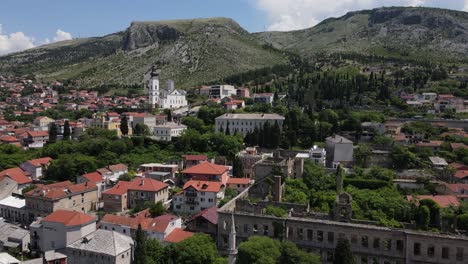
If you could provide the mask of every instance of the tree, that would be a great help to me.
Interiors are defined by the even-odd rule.
[[[120,125],[120,130],[123,136],[124,134],[124,136],[128,135],[129,131],[128,122],[127,116],[125,115],[124,115],[121,120]]]
[[[281,242],[281,255],[277,263],[286,264],[317,264],[321,263],[320,258],[318,255],[307,253],[299,249],[296,244],[288,240],[284,240],[286,241]]]
[[[172,263],[185,263],[198,264],[213,263],[218,257],[218,253],[215,244],[210,236],[202,233],[198,233],[190,237],[175,245],[175,252],[172,254],[175,261]]]
[[[243,264],[273,264],[277,263],[277,261],[281,254],[280,243],[268,237],[252,236],[246,241],[239,244],[238,250],[238,254],[236,263]]]
[[[136,232],[135,241],[135,245],[134,264],[145,264],[146,262],[146,255],[145,236],[140,223]]]
[[[135,125],[134,132],[135,135],[144,136],[149,136],[151,134],[149,129],[147,125],[139,123]]]
[[[335,250],[333,263],[336,264],[354,264],[355,260],[353,255],[351,251],[351,247],[348,239],[344,238],[339,238]]]
[[[233,166],[233,174],[235,177],[242,178],[244,177],[244,170],[243,165],[241,160],[237,155],[234,159]]]
[[[67,119],[64,123],[64,127],[63,138],[65,140],[69,140],[70,138],[71,131],[70,127],[69,122]]]
[[[153,204],[149,207],[149,211],[151,215],[152,218],[157,217],[164,214],[166,211],[166,209],[163,204],[162,201],[158,201],[157,203]]]
[[[164,248],[160,243],[158,240],[152,238],[145,240],[145,251],[147,255],[146,256],[146,263],[163,264],[167,263],[166,262],[166,261],[164,253]]]
[[[418,227],[424,230],[427,230],[429,226],[430,220],[430,210],[428,206],[424,205],[425,206],[419,206],[416,215],[416,222]]]
[[[357,165],[364,168],[368,167],[369,162],[371,157],[372,151],[370,147],[368,145],[364,144],[359,144],[354,153],[356,164]]]
[[[225,132],[226,135],[230,135],[230,132],[229,121],[227,121]]]
[[[49,142],[51,143],[55,143],[57,139],[58,129],[57,130],[57,125],[55,123],[51,123],[51,125],[49,129]]]

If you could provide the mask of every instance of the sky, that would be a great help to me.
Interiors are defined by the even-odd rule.
[[[11,53],[58,41],[82,37],[101,36],[123,30],[129,26],[132,21],[151,21],[173,19],[209,17],[229,17],[234,19],[243,27],[251,32],[278,30],[283,31],[301,29],[311,27],[329,17],[337,17],[351,11],[374,8],[384,6],[422,6],[446,8],[464,11],[468,11],[468,0],[67,0],[0,0],[0,55]]]

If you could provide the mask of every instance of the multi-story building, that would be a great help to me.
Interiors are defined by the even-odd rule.
[[[30,174],[28,175],[34,180],[41,179],[44,174],[44,172],[47,168],[52,160],[53,159],[49,157],[46,157],[42,158],[30,160],[29,160],[25,162],[20,165],[20,168],[26,172]]]
[[[24,171],[18,167],[14,167],[16,168],[7,169],[0,172],[0,200],[7,197],[14,193],[21,194],[23,189],[29,186],[33,182]]]
[[[207,162],[208,161],[208,157],[205,155],[183,155],[182,158],[182,166],[185,170],[186,169],[192,166],[199,164],[203,162]]]
[[[203,233],[208,234],[216,241],[217,235],[218,213],[218,206],[213,206],[202,211],[188,219],[186,223],[188,230],[192,232],[199,232]]]
[[[200,94],[208,96],[210,98],[217,98],[222,99],[230,96],[237,95],[237,90],[234,86],[230,85],[212,85],[212,86],[200,89]]]
[[[178,165],[176,164],[166,164],[154,163],[150,163],[148,164],[143,164],[139,166],[139,172],[145,177],[154,179],[163,182],[170,179],[170,180],[174,180],[178,170]]]
[[[164,203],[168,200],[169,195],[168,184],[155,180],[148,178],[135,178],[128,187],[128,207],[132,208],[138,205],[142,205],[146,202],[156,203],[160,201]]]
[[[19,195],[12,195],[0,200],[0,217],[10,222],[14,223],[18,223],[22,225],[26,225],[29,224],[28,220],[28,216],[26,210],[26,203],[24,198]]]
[[[107,190],[102,193],[102,197],[103,205],[104,210],[112,212],[120,212],[128,210],[128,197],[127,199],[128,193],[128,188],[131,182],[125,181],[120,181],[110,189]]]
[[[267,121],[272,127],[276,122],[281,130],[282,129],[284,117],[277,114],[237,114],[227,113],[215,118],[215,131],[226,131],[227,128],[230,134],[234,134],[236,132],[241,133],[244,137],[248,132],[253,132],[255,128],[259,129],[263,128],[264,125]]]
[[[92,233],[96,230],[96,219],[86,214],[79,212],[63,210],[58,210],[41,219],[38,219],[30,225],[31,245],[32,250],[38,252],[43,252],[51,250],[63,249],[74,242],[78,241]]]
[[[180,214],[194,214],[214,206],[217,206],[220,200],[224,199],[225,186],[222,182],[218,181],[189,180],[185,184],[182,191],[174,195],[172,200],[173,204],[173,211]]]
[[[187,128],[187,126],[173,122],[167,122],[167,123],[160,125],[156,125],[153,129],[153,133],[154,137],[156,140],[167,141],[171,141],[173,137],[180,137],[182,134]]]
[[[0,252],[7,251],[11,249],[15,250],[16,249],[22,252],[28,252],[29,250],[30,236],[29,231],[11,223],[7,223],[4,219],[0,219]]]
[[[24,147],[31,148],[41,148],[46,144],[49,139],[49,136],[48,131],[27,131],[20,135],[21,141],[22,139],[22,144]]]
[[[255,103],[273,104],[274,98],[274,94],[272,93],[260,93],[258,94],[253,94],[253,96],[252,97]]]
[[[132,238],[113,231],[98,229],[97,231],[87,236],[68,245],[67,244],[66,251],[68,257],[67,262],[69,264],[84,264],[95,263],[118,264],[130,264],[133,262],[134,242]]]
[[[341,136],[337,135],[334,135],[326,138],[326,144],[325,148],[327,157],[326,162],[327,167],[336,168],[340,164],[347,167],[352,165],[353,159],[353,142]]]
[[[186,98],[186,91],[174,89],[174,82],[168,82],[166,89],[160,89],[159,80],[159,72],[154,66],[151,72],[151,76],[149,80],[148,87],[149,104],[152,107],[158,106],[159,108],[166,109],[170,109],[184,107],[188,105]]]
[[[85,213],[95,209],[98,202],[98,193],[96,184],[91,182],[89,183],[73,184],[69,181],[62,182],[40,186],[24,194],[26,202],[26,209],[28,212],[30,221],[37,217],[42,217],[58,210],[67,210]]]
[[[190,167],[182,171],[185,180],[192,180],[213,181],[217,181],[226,184],[227,180],[229,177],[228,175],[229,171],[229,167],[223,165],[219,165],[207,162],[202,162],[202,163]]]
[[[244,176],[245,177],[251,178],[255,175],[254,174],[253,168],[255,163],[259,161],[268,157],[272,157],[274,153],[258,153],[256,147],[249,147],[244,150],[240,151],[236,156],[240,161],[242,165]]]

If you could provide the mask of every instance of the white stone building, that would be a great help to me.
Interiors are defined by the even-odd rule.
[[[222,99],[230,96],[237,95],[237,90],[234,86],[230,85],[212,85],[212,86],[200,89],[200,93],[201,95],[205,95],[209,97],[210,98],[217,98]]]
[[[183,107],[188,105],[186,98],[186,92],[182,90],[178,90],[174,88],[174,82],[167,82],[167,87],[164,89],[160,89],[159,74],[153,66],[148,85],[149,106],[153,107],[158,106],[159,108],[166,109],[171,109]]]
[[[167,122],[166,124],[160,125],[155,126],[153,130],[153,134],[156,140],[167,141],[171,141],[173,137],[177,137],[181,136],[182,132],[186,130],[187,126],[173,122]]]
[[[215,119],[215,127],[216,131],[225,131],[228,126],[229,128],[230,134],[234,134],[236,131],[244,136],[249,132],[253,132],[256,127],[259,129],[263,128],[264,124],[268,121],[272,127],[276,122],[277,122],[281,130],[285,119],[284,117],[277,114],[264,114],[266,113],[258,114],[233,114],[227,113],[216,118]]]
[[[173,204],[173,211],[179,214],[194,214],[214,206],[217,206],[219,202],[224,198],[225,186],[222,182],[192,180],[186,182],[184,186],[182,191],[174,195],[172,202]]]
[[[309,158],[317,164],[320,164],[324,166],[326,165],[326,152],[324,148],[317,147],[315,144],[309,151]]]

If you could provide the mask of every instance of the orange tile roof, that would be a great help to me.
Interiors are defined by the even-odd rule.
[[[109,189],[102,193],[104,194],[113,195],[122,195],[126,193],[127,193],[129,185],[132,183],[128,181],[120,181],[110,189]]]
[[[468,170],[458,170],[454,173],[454,177],[461,179],[465,179],[464,178],[468,177]]]
[[[452,149],[457,149],[462,148],[467,149],[468,147],[468,146],[462,143],[451,143],[450,145]]]
[[[443,141],[439,141],[433,140],[435,141],[426,142],[422,142],[416,143],[416,146],[421,147],[440,147],[443,143]]]
[[[184,230],[180,228],[175,228],[169,235],[164,238],[164,241],[170,243],[178,243],[194,235],[194,233],[187,231]]]
[[[83,213],[74,211],[61,210],[57,210],[44,218],[43,221],[50,222],[62,223],[66,226],[82,226],[96,221],[96,219],[95,218]]]
[[[0,141],[5,142],[19,142],[19,139],[15,137],[6,135],[1,137],[0,136]]]
[[[187,174],[198,174],[215,175],[219,175],[224,173],[228,171],[228,167],[211,163],[205,161],[205,162],[200,163],[182,171],[182,173]]]
[[[26,133],[32,137],[43,137],[48,136],[48,131],[29,131]]]
[[[102,182],[103,180],[103,178],[101,174],[97,172],[90,172],[92,173],[88,173],[81,175],[90,182],[94,182],[94,183],[98,182]]]
[[[186,189],[191,187],[197,190],[197,191],[210,192],[219,192],[224,185],[220,182],[207,181],[189,180],[184,185],[183,189],[186,190]]]
[[[30,160],[26,161],[28,162],[34,166],[37,167],[42,167],[40,166],[45,165],[48,164],[51,160],[52,162],[52,158],[48,157],[43,157],[45,158],[42,158]]]
[[[73,184],[69,181],[66,181],[53,184],[39,186],[39,187],[26,193],[25,195],[28,196],[49,199],[53,200],[60,199],[66,197],[70,195],[75,195],[79,193],[96,190],[97,189],[96,184],[92,182],[86,183],[77,184]]]
[[[227,184],[248,184],[250,183],[250,179],[248,178],[237,178],[229,177],[227,181]]]
[[[22,184],[31,183],[32,181],[22,169],[18,167],[14,167],[16,168],[12,168],[4,170],[0,172],[0,179],[3,179],[3,177],[8,177],[10,178],[19,184]]]
[[[130,190],[148,191],[152,192],[156,192],[168,187],[169,185],[160,181],[155,180],[150,178],[135,178],[131,183],[128,188]]]
[[[446,208],[452,205],[458,207],[459,205],[459,201],[456,196],[450,195],[433,195],[435,196],[429,195],[419,195],[415,197],[417,201],[415,202],[428,199],[433,201],[437,203],[440,207],[445,208]],[[411,202],[412,200],[413,202],[413,196],[409,195],[407,195],[407,200]]]
[[[215,225],[217,225],[218,221],[218,215],[217,206],[213,206],[213,207],[208,208],[191,217],[189,221],[191,221],[197,218],[202,217],[211,223]]]
[[[165,233],[165,232],[170,222],[180,218],[179,217],[171,214],[167,214],[159,216],[155,218],[137,217],[134,218],[125,216],[119,216],[110,214],[106,214],[101,221],[103,223],[108,223],[123,226],[127,226],[133,229],[137,229],[140,224],[142,229],[146,231],[156,232],[161,233]]]
[[[113,172],[120,171],[128,170],[128,167],[125,165],[120,163],[120,164],[109,165],[107,168],[111,171]]]

